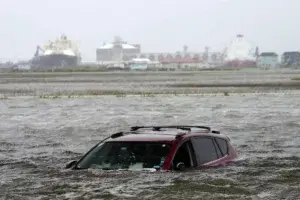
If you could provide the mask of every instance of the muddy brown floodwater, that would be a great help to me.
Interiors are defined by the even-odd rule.
[[[34,96],[10,96],[0,99],[0,199],[30,200],[35,199],[165,199],[279,199],[298,200],[300,193],[300,94],[297,90],[289,91],[282,90],[275,93],[250,93],[244,94],[238,93],[227,96],[222,94],[198,95],[158,95],[146,97],[138,96],[97,96],[70,98],[59,98],[51,99]],[[229,166],[182,173],[168,172],[151,173],[143,172],[103,172],[94,170],[82,171],[71,171],[63,169],[67,161],[77,159],[99,140],[116,131],[134,125],[143,125],[146,124],[176,124],[207,125],[219,130],[230,137],[234,146],[238,152],[239,158],[238,162]],[[12,83],[4,83],[10,88]],[[48,83],[54,85],[58,83]]]

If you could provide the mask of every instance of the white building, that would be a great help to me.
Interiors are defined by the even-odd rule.
[[[129,61],[130,59],[138,57],[140,53],[141,49],[139,44],[128,44],[121,39],[121,38],[116,36],[113,42],[108,44],[105,44],[97,49],[96,52],[96,61],[99,63],[105,63],[116,62]]]
[[[228,66],[237,67],[252,67],[256,66],[256,59],[255,50],[251,45],[250,43],[245,40],[244,36],[239,34],[236,37],[226,48],[224,54],[224,64]]]

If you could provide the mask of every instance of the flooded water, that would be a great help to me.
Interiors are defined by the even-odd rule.
[[[281,93],[274,94],[239,94],[227,96],[222,95],[192,96],[165,96],[143,97],[135,96],[117,97],[111,96],[47,99],[43,99],[36,97],[16,97],[0,100],[0,199],[7,199],[116,199],[289,199],[294,200],[299,199],[300,191],[300,134],[300,95],[296,93],[287,94]],[[133,125],[156,124],[177,124],[207,125],[218,129],[230,136],[233,143],[239,154],[240,159],[238,163],[228,166],[183,173],[168,172],[163,173],[131,172],[114,173],[94,171],[70,171],[63,169],[66,162],[73,159],[77,159],[103,137],[116,131]]]
[[[265,82],[289,82],[292,78],[299,77],[299,71],[282,73],[268,72],[227,72],[145,73],[88,73],[74,74],[52,73],[0,74],[0,199],[78,199],[250,199],[299,199],[300,191],[300,94],[297,87],[281,89],[244,88],[239,92],[233,87],[222,89],[230,93],[226,95],[218,88],[168,88],[165,84],[188,83]],[[102,138],[117,131],[136,125],[158,125],[172,124],[206,125],[220,130],[231,137],[232,142],[239,154],[239,161],[233,165],[190,172],[179,173],[171,172],[164,173],[128,172],[101,172],[93,170],[83,171],[71,171],[63,169],[67,161],[77,159]],[[174,92],[183,90],[189,93],[193,90],[203,95],[169,95],[137,96],[123,95],[79,97],[66,96],[66,98],[43,98],[38,95],[56,92],[62,93],[95,90],[142,91],[164,91],[169,89]]]

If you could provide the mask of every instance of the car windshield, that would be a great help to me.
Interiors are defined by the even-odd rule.
[[[77,164],[77,168],[84,169],[90,168],[94,168],[106,170],[112,170],[125,169],[129,170],[132,169],[155,168],[160,168],[164,163],[166,157],[170,150],[170,144],[162,142],[106,142],[99,145],[95,148],[88,154]]]

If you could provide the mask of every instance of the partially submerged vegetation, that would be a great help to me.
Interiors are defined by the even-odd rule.
[[[116,90],[95,90],[73,91],[63,91],[43,92],[39,92],[32,90],[23,90],[19,89],[15,91],[11,90],[12,91],[6,90],[4,92],[0,90],[0,100],[4,100],[13,97],[28,96],[40,98],[45,99],[72,98],[83,97],[92,97],[109,96],[122,97],[135,96],[146,97],[169,96],[208,96],[206,95],[215,96],[225,96],[227,97],[233,95],[241,95],[243,96],[247,94],[255,93],[261,95],[266,95],[270,93],[275,93],[279,92],[282,93],[282,90],[258,90],[254,91],[250,89],[239,88],[235,89],[230,89],[224,88],[224,90],[180,90],[150,91],[138,91],[130,90],[132,91]],[[293,92],[284,92],[285,95],[293,94]]]
[[[135,95],[137,96],[148,97],[154,97],[160,95],[170,95],[174,96],[181,95],[192,95],[194,94],[205,95],[205,93],[194,92],[170,91],[161,92],[157,92],[129,91],[102,91],[88,90],[88,91],[68,92],[58,92],[45,94],[39,95],[39,98],[55,99],[65,97],[70,98],[86,96],[110,96],[123,97]],[[225,96],[229,96],[229,92],[223,92],[225,93],[220,93]]]
[[[66,71],[62,71],[58,73],[46,72],[40,72],[0,73],[0,91],[1,99],[5,99],[12,96],[31,96],[43,98],[57,98],[66,97],[70,98],[82,96],[99,96],[110,95],[120,97],[124,97],[130,95],[137,95],[147,97],[159,95],[220,95],[229,96],[233,94],[258,93],[288,92],[292,90],[300,89],[300,81],[294,81],[290,80],[295,76],[294,72],[281,72],[278,77],[278,73],[256,72],[252,73],[238,72],[180,71],[165,72],[145,71],[126,71],[112,72],[114,71],[82,72],[80,68],[74,68],[75,70],[71,72]],[[260,80],[259,84],[254,80]],[[56,69],[59,70],[68,70],[66,69]],[[263,80],[265,76],[267,79]]]
[[[274,183],[281,184],[289,184],[298,183],[299,185],[300,179],[300,168],[298,168],[294,169],[284,170],[279,173],[279,175],[272,179],[270,181]]]
[[[168,84],[167,87],[187,88],[194,88],[213,87],[270,87],[274,88],[283,87],[294,88],[294,87],[298,88],[300,87],[300,83],[290,82],[265,82],[258,83],[253,82],[250,82],[246,83],[186,83],[172,84]]]
[[[219,180],[213,180],[209,182],[205,183],[198,182],[198,183],[190,181],[182,180],[175,181],[173,185],[166,188],[164,189],[170,192],[178,191],[182,191],[186,190],[186,186],[188,185],[189,186],[189,190],[196,191],[206,192],[209,193],[214,193],[212,194],[219,193],[229,195],[249,195],[252,193],[247,189],[243,187],[226,180],[221,179],[223,180],[217,181]]]
[[[295,77],[297,78],[292,78],[292,80],[300,81],[300,77]]]
[[[128,95],[138,95],[146,97],[149,97],[159,93],[149,92],[135,92],[117,91],[105,91],[89,90],[87,91],[69,92],[58,92],[40,95],[39,97],[42,98],[54,98],[52,99],[63,97],[68,97],[68,98],[84,96],[102,96],[107,95],[119,97],[124,97]]]
[[[1,95],[0,93],[0,100],[5,100],[9,98],[5,95]]]

